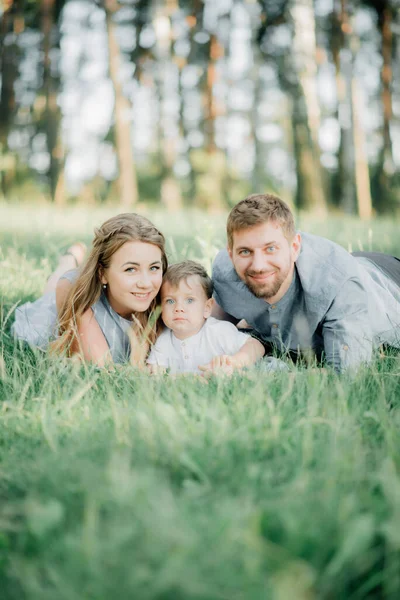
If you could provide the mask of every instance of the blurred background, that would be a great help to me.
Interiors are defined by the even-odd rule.
[[[322,216],[329,211],[368,219],[382,213],[400,213],[400,0],[1,0],[0,5],[0,197],[7,202],[46,201],[60,207],[79,202],[87,205],[118,204],[132,210],[138,203],[173,211],[188,207],[221,213],[252,192],[276,192],[298,209]]]

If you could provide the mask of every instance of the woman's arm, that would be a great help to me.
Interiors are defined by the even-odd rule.
[[[113,362],[109,347],[102,331],[93,313],[92,309],[88,309],[77,321],[77,335],[74,339],[71,349],[71,354],[77,354],[86,361],[92,362],[100,367]]]
[[[79,356],[85,361],[92,362],[99,366],[103,366],[112,362],[112,357],[107,342],[101,329],[94,315],[92,309],[88,309],[77,321],[77,335],[74,339],[71,346],[71,354]],[[60,279],[57,284],[56,289],[56,303],[58,314],[61,311],[72,285],[70,281],[66,279]]]
[[[58,314],[60,314],[61,310],[64,305],[65,301],[72,286],[72,283],[67,279],[59,279],[56,286],[56,305]]]

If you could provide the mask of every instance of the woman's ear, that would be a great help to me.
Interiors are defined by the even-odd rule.
[[[108,282],[105,276],[104,271],[102,267],[99,267],[99,272],[98,270],[99,277],[101,284],[107,284]]]
[[[208,299],[205,305],[204,312],[204,318],[206,318],[206,319],[211,315],[212,309],[214,303],[214,299],[213,298],[209,298],[211,299]]]

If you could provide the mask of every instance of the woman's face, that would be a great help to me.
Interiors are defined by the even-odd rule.
[[[160,289],[162,278],[162,254],[160,248],[152,244],[139,241],[131,241],[124,244],[112,255],[109,267],[105,269],[101,277],[101,284],[107,284],[107,297],[112,308],[122,317],[130,319],[133,312],[143,312],[147,310]]]

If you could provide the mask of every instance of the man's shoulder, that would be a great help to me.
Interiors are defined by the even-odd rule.
[[[240,281],[240,280],[233,266],[231,259],[227,250],[222,248],[218,253],[214,261],[212,269],[212,276],[214,280],[233,281]]]
[[[314,280],[323,276],[325,280],[330,278],[338,281],[359,275],[359,265],[356,259],[340,245],[326,238],[312,234],[301,232],[302,245],[300,254],[296,262],[297,269],[301,278],[304,277]]]

